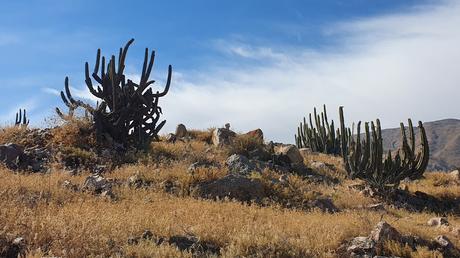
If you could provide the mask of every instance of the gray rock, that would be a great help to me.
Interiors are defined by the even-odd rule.
[[[351,253],[364,255],[365,254],[372,254],[374,251],[375,245],[374,241],[373,241],[367,237],[355,237],[350,243],[348,249],[347,247],[347,251]]]
[[[382,203],[377,203],[375,204],[371,204],[367,206],[367,209],[375,211],[381,211],[385,210],[384,204]]]
[[[213,144],[216,146],[223,146],[231,144],[233,140],[236,136],[236,133],[226,128],[218,128],[213,131],[212,140]]]
[[[455,171],[451,171],[449,174],[450,177],[454,180],[460,181],[460,174],[459,170],[453,170]]]
[[[107,191],[111,191],[112,190],[112,186],[111,182],[110,182],[100,175],[96,174],[87,177],[82,187],[82,190],[90,192],[94,194],[100,194]]]
[[[446,237],[448,236],[440,235],[434,239],[434,241],[439,247],[444,248],[452,248],[453,246],[452,242]]]
[[[443,217],[433,217],[435,218],[431,218],[427,223],[428,226],[432,226],[432,227],[436,226],[438,227],[444,225],[449,225],[447,218]]]
[[[24,154],[24,149],[23,147],[16,144],[9,143],[4,145],[0,145],[0,161],[4,163],[8,168],[12,169],[16,169],[19,167],[21,158]]]
[[[370,236],[369,237],[370,239],[377,243],[382,243],[385,241],[391,240],[393,241],[400,242],[402,238],[401,234],[393,227],[386,222],[384,221],[380,221],[371,232]]]
[[[175,136],[178,138],[182,138],[187,136],[188,132],[184,124],[180,124],[176,126]]]
[[[298,149],[295,145],[279,145],[274,147],[275,154],[280,155],[286,155],[289,159],[291,163],[298,164],[303,164],[303,158]]]
[[[257,179],[252,179],[245,177],[241,175],[230,174],[220,179],[207,183],[202,184],[197,187],[197,194],[204,198],[222,199],[227,197],[233,199],[241,201],[249,201],[253,200],[258,201],[265,197],[266,195],[263,183]]]
[[[226,164],[227,165],[230,172],[230,173],[246,175],[250,174],[252,171],[256,169],[256,167],[254,163],[249,160],[246,156],[237,154],[233,154],[227,159]]]

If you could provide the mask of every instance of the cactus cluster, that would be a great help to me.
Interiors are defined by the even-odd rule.
[[[295,137],[296,144],[298,148],[309,148],[315,152],[320,152],[324,153],[329,154],[339,155],[341,151],[340,144],[340,131],[335,129],[333,120],[329,123],[326,110],[326,106],[323,104],[323,111],[320,115],[318,115],[315,107],[313,114],[315,123],[313,123],[312,114],[309,114],[309,124],[304,116],[303,123],[301,122],[298,128],[297,133]]]
[[[92,116],[97,137],[100,141],[105,140],[109,142],[115,142],[124,146],[131,145],[138,147],[144,146],[149,143],[152,139],[158,139],[158,133],[164,125],[166,121],[159,121],[162,110],[159,106],[159,98],[165,96],[168,92],[170,87],[172,72],[172,68],[170,64],[165,88],[162,92],[158,91],[154,92],[151,86],[155,81],[149,79],[151,73],[153,68],[155,52],[151,52],[146,48],[140,81],[136,83],[126,77],[124,73],[126,56],[129,47],[135,39],[131,39],[123,48],[120,48],[118,56],[118,64],[114,55],[112,55],[107,64],[104,56],[101,57],[101,50],[98,49],[94,68],[90,78],[89,64],[85,62],[85,80],[87,87],[92,94],[100,100],[95,108],[79,100],[75,100],[72,96],[70,91],[68,78],[65,79],[65,93],[61,91],[61,96],[64,102],[69,108],[69,114],[65,115],[58,109],[56,110],[59,115],[64,118],[71,116],[78,107],[82,108]],[[98,84],[93,86],[92,78]]]
[[[22,127],[27,127],[29,123],[29,120],[27,118],[26,109],[22,110],[23,109],[19,109],[19,110],[16,114],[15,122],[15,126]]]
[[[419,122],[419,129],[421,149],[417,152],[414,129],[410,118],[408,121],[408,128],[409,136],[407,138],[406,129],[403,123],[400,124],[401,130],[402,145],[395,154],[389,151],[385,155],[383,147],[383,141],[380,123],[378,119],[374,122],[364,124],[364,135],[362,135],[361,128],[361,122],[358,122],[356,133],[345,126],[343,111],[343,107],[339,107],[340,119],[340,132],[342,155],[346,170],[352,179],[357,178],[362,179],[376,189],[384,189],[388,187],[397,187],[400,181],[406,178],[415,179],[420,178],[426,169],[428,164],[429,156],[429,149],[427,137],[422,122]]]

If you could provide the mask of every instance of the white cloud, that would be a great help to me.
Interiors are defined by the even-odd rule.
[[[182,71],[182,76],[175,79],[171,92],[162,102],[168,123],[165,131],[171,131],[178,122],[193,128],[203,128],[222,125],[228,121],[240,132],[261,127],[269,139],[292,142],[297,124],[303,116],[312,111],[314,106],[320,107],[323,103],[329,105],[329,117],[336,118],[338,105],[345,106],[347,121],[381,119],[384,127],[393,127],[410,117],[416,120],[428,121],[450,117],[460,117],[458,102],[460,95],[460,29],[460,4],[456,1],[449,1],[437,6],[423,6],[406,13],[393,14],[331,25],[325,29],[331,37],[341,37],[343,44],[334,51],[316,51],[308,48],[300,49],[286,47],[287,51],[275,51],[273,47],[219,41],[219,48],[242,59],[259,60],[260,65],[235,67],[231,66],[213,67],[199,74]]]
[[[178,123],[185,123],[187,127],[203,129],[223,125],[228,122],[238,131],[246,131],[261,127],[268,140],[292,142],[296,128],[301,119],[316,107],[320,108],[324,104],[328,105],[329,117],[336,119],[338,106],[345,106],[347,121],[381,119],[383,127],[395,127],[410,117],[416,120],[428,121],[451,117],[460,117],[458,102],[460,95],[460,29],[460,3],[456,1],[443,1],[441,5],[419,7],[407,12],[350,21],[325,27],[324,32],[330,37],[336,37],[341,43],[335,49],[319,50],[289,46],[275,47],[268,45],[254,45],[242,40],[217,40],[213,42],[218,49],[237,58],[236,66],[233,60],[219,66],[214,65],[208,69],[175,72],[170,93],[160,101],[167,124],[162,133],[171,132]],[[83,87],[72,89],[74,96],[95,101],[94,97]],[[156,73],[158,89],[162,89],[166,75],[165,71]],[[130,78],[139,76],[131,73]]]

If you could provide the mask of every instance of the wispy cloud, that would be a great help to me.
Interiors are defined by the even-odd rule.
[[[384,126],[396,126],[410,116],[417,120],[431,120],[449,117],[459,117],[458,98],[460,94],[458,65],[460,61],[460,15],[460,3],[449,1],[440,6],[420,7],[410,12],[369,18],[332,25],[324,29],[330,31],[332,36],[342,37],[344,43],[334,50],[320,51],[304,48],[277,52],[273,47],[230,42],[223,40],[218,41],[221,50],[241,58],[237,60],[244,63],[244,59],[256,59],[262,61],[260,65],[251,67],[243,66],[239,68],[232,66],[212,67],[198,75],[182,71],[183,76],[176,80],[172,92],[165,100],[165,114],[169,121],[168,130],[172,130],[175,124],[182,122],[192,127],[201,128],[219,125],[229,122],[236,128],[243,131],[261,127],[270,139],[291,141],[297,125],[301,118],[315,106],[328,104],[332,118],[338,106],[345,105],[348,120],[370,120],[380,116]]]

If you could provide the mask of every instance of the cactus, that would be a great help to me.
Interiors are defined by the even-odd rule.
[[[70,91],[68,78],[65,79],[65,93],[61,91],[61,97],[63,101],[69,108],[69,114],[65,115],[58,109],[56,109],[58,115],[64,118],[72,116],[74,111],[80,107],[90,114],[93,120],[98,141],[106,140],[109,142],[115,142],[125,146],[133,144],[137,147],[145,146],[153,139],[158,139],[158,133],[164,125],[166,121],[162,121],[158,124],[162,109],[158,106],[159,98],[165,96],[168,92],[170,87],[172,72],[172,65],[169,66],[167,79],[165,89],[161,92],[157,91],[154,93],[151,87],[155,81],[149,79],[153,67],[155,52],[150,52],[146,47],[140,82],[136,83],[126,77],[124,73],[125,61],[129,46],[133,43],[134,39],[132,39],[122,48],[120,48],[118,58],[118,64],[116,63],[114,54],[112,55],[107,65],[105,57],[101,55],[101,49],[97,50],[96,62],[90,78],[89,63],[85,62],[85,81],[90,93],[99,99],[98,104],[95,108],[79,100],[75,100],[72,96]],[[93,85],[93,78],[98,85]]]
[[[385,156],[383,148],[383,142],[379,118],[374,122],[364,124],[364,137],[362,140],[361,127],[361,122],[358,122],[356,134],[345,127],[343,112],[343,106],[338,109],[340,114],[342,155],[346,170],[352,179],[359,178],[369,183],[371,187],[380,190],[398,186],[401,180],[405,178],[416,179],[421,177],[427,167],[429,158],[429,146],[425,131],[422,122],[419,122],[419,128],[421,149],[417,152],[415,141],[415,134],[411,119],[408,119],[408,126],[409,138],[406,134],[406,129],[403,123],[400,124],[402,142],[402,146],[394,153],[389,150]]]
[[[16,113],[15,124],[15,126],[22,127],[27,127],[29,123],[29,120],[27,118],[26,109],[22,110],[23,109],[19,109],[19,112]]]
[[[323,111],[320,116],[317,113],[316,108],[314,108],[313,116],[314,116],[315,123],[313,125],[312,115],[310,112],[309,117],[309,125],[307,122],[305,116],[298,128],[298,134],[295,135],[296,144],[298,148],[309,148],[315,152],[320,152],[328,154],[332,154],[336,155],[340,154],[340,135],[338,129],[336,132],[334,125],[334,120],[329,123],[328,119],[325,105],[323,105]]]

